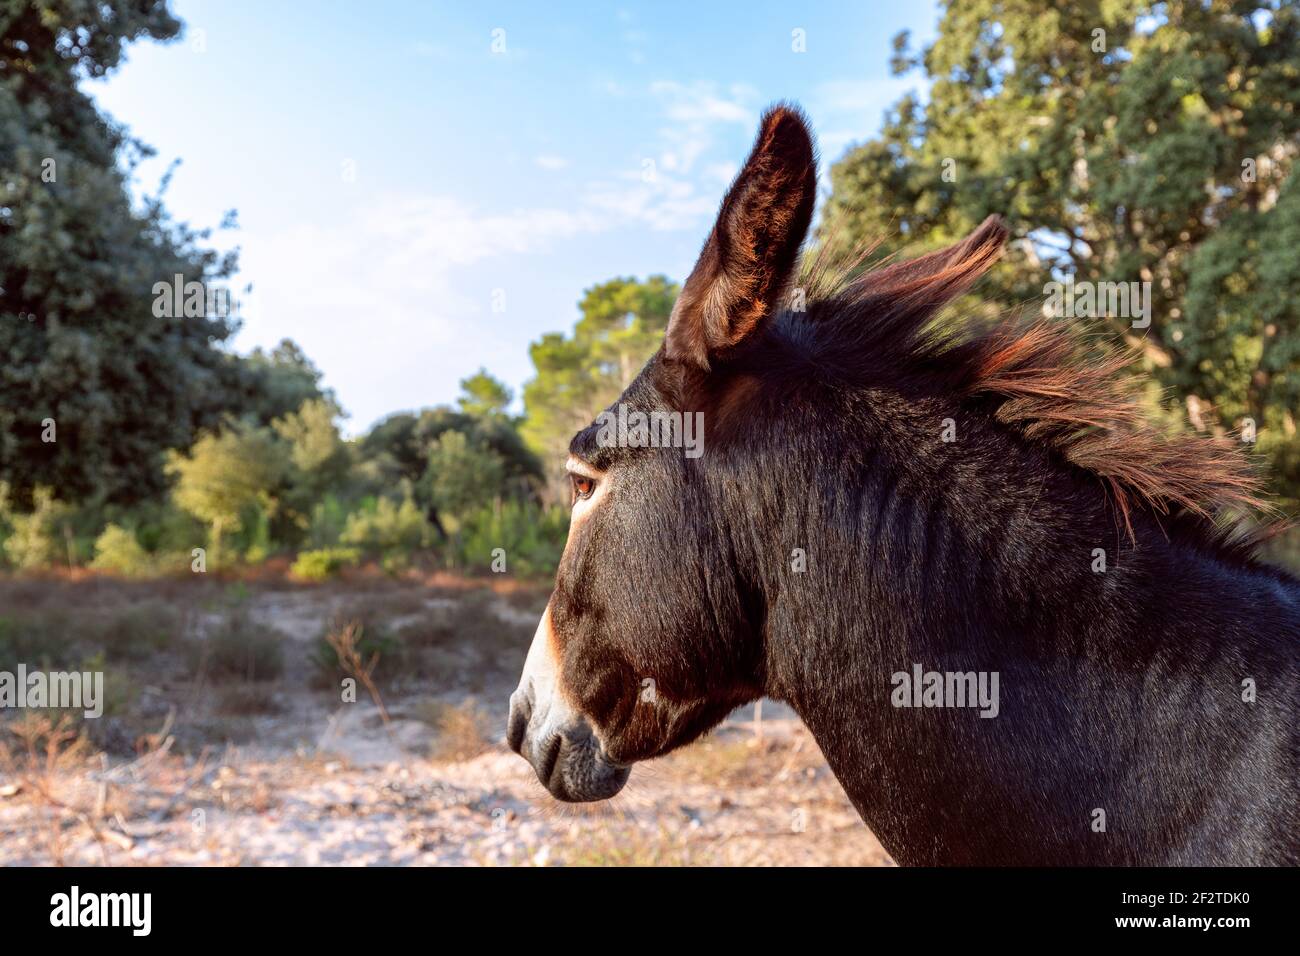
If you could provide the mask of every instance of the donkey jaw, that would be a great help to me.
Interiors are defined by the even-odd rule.
[[[519,686],[511,696],[507,740],[510,746],[531,764],[544,787],[557,799],[567,802],[589,802],[610,798],[620,791],[629,777],[630,767],[618,764],[609,758],[589,721],[571,706],[558,687],[559,670],[550,625],[549,608],[544,613],[529,651]]]

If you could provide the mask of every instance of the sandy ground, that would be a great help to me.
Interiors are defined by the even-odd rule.
[[[463,647],[463,678],[433,696],[484,718],[482,739],[456,739],[451,757],[436,725],[423,718],[430,694],[398,691],[383,698],[388,721],[371,699],[344,704],[309,686],[308,654],[341,597],[317,591],[257,593],[251,600],[252,613],[284,635],[287,667],[276,688],[280,711],[239,720],[236,733],[200,706],[214,692],[162,679],[141,694],[141,709],[155,716],[159,728],[133,756],[73,749],[60,755],[12,748],[0,777],[0,864],[231,865],[890,865],[889,858],[859,819],[800,721],[780,706],[767,701],[760,729],[751,710],[739,712],[705,740],[660,760],[637,766],[623,794],[604,804],[571,806],[552,801],[525,762],[502,746],[498,726],[522,656],[484,665],[480,649]],[[485,608],[506,624],[531,631],[533,614],[496,600]],[[430,598],[429,614],[447,598]]]

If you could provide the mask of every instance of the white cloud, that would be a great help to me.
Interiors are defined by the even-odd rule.
[[[729,138],[734,138],[734,127],[753,128],[758,124],[757,91],[740,83],[726,87],[703,81],[688,84],[665,80],[652,83],[648,91],[659,104],[666,124],[657,130],[657,142],[653,152],[643,157],[639,167],[591,184],[584,202],[612,218],[644,223],[656,231],[696,229],[716,213],[722,190],[729,183],[739,168],[733,159],[706,162],[717,135],[725,130]]]
[[[649,88],[662,127],[656,130],[644,163],[617,170],[535,208],[484,211],[450,195],[421,194],[388,195],[340,206],[326,223],[307,222],[269,233],[246,227],[242,235],[241,274],[257,278],[257,286],[245,306],[246,325],[238,346],[271,345],[283,335],[294,337],[328,374],[327,381],[355,414],[354,427],[363,428],[396,402],[415,406],[426,400],[428,382],[452,379],[480,363],[492,336],[489,292],[476,265],[498,257],[543,254],[569,239],[619,229],[666,231],[705,229],[716,211],[724,188],[736,172],[735,156],[716,154],[717,139],[735,140],[737,124],[751,127],[757,122],[756,93],[744,87],[661,82]],[[533,165],[549,172],[570,167],[570,158],[541,151],[533,156]],[[516,264],[505,263],[500,273],[510,275]]]
[[[556,171],[569,167],[569,161],[565,158],[560,156],[549,154],[542,154],[535,157],[534,161],[537,166],[543,169],[551,171]]]
[[[342,212],[329,225],[302,224],[266,235],[246,230],[242,236],[241,273],[257,277],[253,293],[242,302],[246,322],[239,348],[272,344],[282,336],[294,337],[329,375],[329,382],[357,415],[354,425],[365,427],[382,408],[372,407],[371,395],[392,394],[395,380],[416,384],[426,377],[445,377],[461,358],[468,363],[484,344],[466,333],[467,323],[490,308],[482,289],[470,295],[457,285],[458,269],[495,257],[544,251],[555,242],[606,228],[602,217],[591,209],[576,211],[548,208],[484,214],[450,196],[389,196]]]
[[[594,184],[587,196],[587,201],[594,207],[619,219],[639,221],[658,231],[669,231],[697,226],[702,217],[715,211],[720,197],[698,194],[692,182],[657,174],[653,180],[646,181],[634,176],[625,177],[623,181],[614,183],[607,182]]]
[[[650,86],[651,93],[667,102],[666,117],[678,123],[709,125],[720,123],[738,123],[752,126],[756,121],[756,113],[752,105],[755,95],[752,88],[737,84],[730,87],[725,93],[720,92],[716,84],[699,81],[688,86],[675,81],[657,81]]]

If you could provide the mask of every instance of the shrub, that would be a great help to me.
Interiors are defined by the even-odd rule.
[[[424,514],[411,498],[407,497],[399,504],[383,497],[370,506],[349,514],[339,540],[344,545],[353,546],[374,554],[404,554],[427,545],[429,537],[430,527]]]
[[[86,627],[85,636],[88,643],[99,648],[112,660],[138,660],[147,658],[173,644],[180,634],[183,623],[181,613],[171,604],[155,600],[126,606],[99,620],[96,625]]]
[[[13,672],[18,663],[63,669],[73,668],[79,659],[70,614],[58,608],[0,616],[0,670]]]
[[[343,502],[334,494],[326,494],[322,501],[316,504],[313,508],[306,539],[312,548],[323,548],[331,546],[339,541],[349,517],[347,509]]]
[[[458,544],[454,545],[453,562],[462,568],[473,571],[491,569],[495,549],[504,549],[507,573],[523,576],[543,576],[553,574],[563,551],[568,527],[568,510],[559,507],[543,508],[531,503],[509,500],[497,505],[487,505],[473,512],[465,518]]]
[[[277,679],[283,673],[283,652],[280,633],[273,628],[260,625],[253,621],[246,608],[238,606],[232,609],[220,627],[198,644],[196,649],[211,675],[216,679],[243,679],[251,682]]]
[[[153,552],[166,550],[185,551],[204,544],[207,529],[203,523],[178,507],[170,499],[162,502],[138,505],[130,510],[128,523],[136,529],[137,537],[146,550]]]
[[[96,539],[94,547],[94,557],[90,567],[130,577],[144,577],[154,569],[151,557],[138,541],[133,531],[111,522]]]
[[[436,735],[431,747],[431,755],[434,759],[455,761],[468,760],[490,750],[495,728],[494,720],[472,698],[458,705],[430,699],[417,708],[418,717],[435,729]]]
[[[344,566],[355,566],[360,561],[360,552],[354,548],[331,548],[300,552],[291,568],[291,573],[304,580],[319,581],[327,579],[338,573]]]
[[[128,669],[120,666],[110,668],[105,654],[101,651],[82,660],[76,668],[80,671],[93,673],[98,672],[104,674],[103,696],[100,702],[102,709],[102,717],[117,717],[127,714],[138,696],[138,689]],[[80,720],[83,716],[82,711],[73,711],[74,720]],[[94,735],[94,727],[98,725],[98,721],[90,721],[92,739]]]
[[[386,630],[340,614],[318,639],[310,659],[316,673],[314,683],[323,687],[334,687],[342,677],[360,678],[356,664],[376,679],[389,678],[400,672],[402,663],[406,658],[404,644]],[[341,660],[337,644],[340,633],[347,633],[346,646],[352,661]]]
[[[17,663],[60,669],[76,669],[83,656],[102,656],[111,662],[145,659],[170,645],[179,634],[183,622],[179,610],[163,601],[147,601],[108,610],[78,608],[73,610],[56,607],[27,610],[0,617],[0,670],[12,671]]]
[[[31,570],[68,563],[68,547],[65,532],[69,526],[72,511],[68,506],[55,500],[50,489],[39,488],[35,490],[33,510],[27,514],[12,513],[8,515],[11,532],[4,542],[5,556],[11,564],[20,570]]]

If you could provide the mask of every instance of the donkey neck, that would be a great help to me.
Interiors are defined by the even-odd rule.
[[[795,556],[765,584],[768,694],[788,701],[804,719],[859,812],[901,863],[1072,861],[1111,862],[1145,859],[1135,842],[1089,840],[1092,811],[1122,805],[1133,793],[1124,774],[1163,757],[1137,729],[1159,736],[1161,719],[1173,734],[1190,716],[1173,710],[1154,719],[1143,697],[1156,677],[1171,695],[1200,685],[1213,670],[1228,689],[1241,678],[1225,661],[1220,636],[1252,625],[1300,630],[1299,602],[1275,579],[1219,564],[1212,557],[1165,539],[1153,522],[1138,521],[1136,548],[1124,536],[1098,487],[1052,464],[1043,453],[1011,441],[989,422],[964,422],[970,446],[962,453],[935,443],[919,450],[878,434],[837,489],[790,504],[778,524],[807,548],[802,570]],[[1200,621],[1179,617],[1206,588],[1225,596],[1222,607],[1202,601]],[[1147,802],[1170,812],[1172,791],[1147,793]],[[919,695],[912,685],[919,670],[936,696]],[[1255,672],[1287,668],[1279,656]],[[991,713],[985,698],[994,686],[999,694]],[[1180,774],[1166,770],[1164,779],[1176,788]]]

